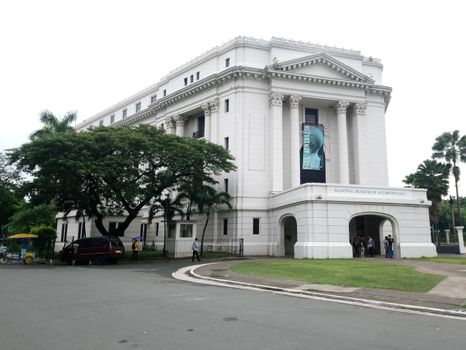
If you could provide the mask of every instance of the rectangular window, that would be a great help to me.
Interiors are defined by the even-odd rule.
[[[83,226],[81,222],[79,222],[78,229],[78,239],[82,238],[81,237],[82,226]]]
[[[157,100],[157,95],[153,95],[151,98],[151,103],[155,103]]]
[[[313,108],[305,108],[305,124],[307,124],[318,125],[319,121],[318,120],[318,110]]]
[[[225,102],[225,113],[228,113],[230,109],[229,99],[225,99],[224,104]]]
[[[167,91],[165,88],[163,91],[163,96],[165,97],[167,95]]]
[[[103,126],[104,123],[102,119],[100,122],[99,120],[99,125],[100,127]]]
[[[162,130],[165,130],[164,124],[163,122],[160,126],[161,131]]]
[[[193,137],[196,138],[200,138],[204,137],[205,129],[205,117],[206,116],[202,115],[197,118],[197,131],[193,133]]]
[[[183,238],[189,238],[193,237],[193,225],[191,224],[180,224],[180,237]]]
[[[224,140],[224,148],[227,150],[229,150],[229,137],[225,137]]]
[[[168,233],[167,237],[170,238],[175,238],[176,232],[176,224],[172,224],[168,225]]]
[[[227,235],[228,233],[228,219],[223,219],[223,235]]]
[[[115,115],[113,115],[115,114],[111,115],[110,120],[110,124],[113,124],[115,121]]]
[[[159,222],[157,222],[155,228],[155,236],[159,236]]]
[[[109,222],[109,233],[113,235],[122,236],[124,236],[124,232],[122,232],[118,234],[115,232],[119,226],[121,224],[118,222]]]
[[[122,112],[122,117],[125,118],[127,117],[127,109],[124,109]]]
[[[230,65],[230,58],[226,58],[225,61],[225,67],[229,67]]]
[[[184,85],[187,86],[188,84],[188,78],[186,78],[188,77],[184,78]]]
[[[141,109],[141,102],[137,102],[139,103],[136,103],[136,113],[140,111]]]
[[[253,218],[253,233],[254,235],[258,235],[259,233],[259,226],[260,222],[259,218]]]
[[[147,237],[147,225],[148,224],[145,223],[141,224],[140,229],[140,237],[143,237],[143,241],[145,244]]]
[[[193,83],[194,81],[194,75],[191,75],[190,78],[190,82]]]
[[[200,78],[200,72],[196,72],[196,80],[199,80]]]
[[[62,225],[61,234],[61,242],[67,242],[67,233],[68,225],[67,223],[63,223]]]
[[[227,194],[228,193],[229,187],[229,181],[228,179],[224,179],[224,190]]]

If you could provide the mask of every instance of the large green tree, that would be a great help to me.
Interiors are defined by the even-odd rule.
[[[61,119],[57,118],[54,114],[47,110],[45,110],[40,113],[40,119],[43,124],[42,128],[36,131],[31,135],[31,139],[39,138],[45,135],[56,133],[74,133],[75,131],[72,126],[72,124],[77,118],[77,112],[67,112]]]
[[[168,190],[177,190],[190,182],[199,181],[208,184],[216,184],[214,176],[234,169],[232,156],[223,147],[200,140],[167,135],[163,131],[148,125],[141,125],[133,128],[127,127],[100,127],[83,133],[48,133],[34,139],[10,153],[11,161],[24,171],[30,173],[32,180],[27,187],[28,193],[35,201],[46,202],[53,200],[58,210],[68,213],[72,210],[77,210],[95,219],[96,228],[104,235],[111,234],[122,235],[131,222],[144,206],[152,206],[163,198]],[[103,225],[103,218],[111,215],[125,215],[126,219],[111,232]]]
[[[16,206],[21,202],[21,196],[19,192],[21,181],[21,177],[19,171],[15,168],[8,165],[8,161],[6,155],[2,152],[0,152],[0,235],[5,234],[8,221],[10,217],[14,214]]]
[[[57,210],[53,204],[40,204],[34,205],[31,203],[25,201],[21,201],[15,208],[13,215],[9,219],[7,227],[9,232],[14,233],[29,233],[32,227],[43,225],[50,226],[54,225],[55,218]]]
[[[456,130],[452,132],[445,132],[436,138],[435,142],[432,148],[433,152],[432,157],[435,159],[444,159],[447,163],[451,165],[451,171],[454,177],[456,192],[456,198],[459,199],[458,183],[460,179],[460,173],[459,162],[466,162],[466,135],[460,137],[459,130]],[[460,201],[457,199],[457,204],[459,225],[461,225],[461,216]]]
[[[434,160],[426,160],[419,165],[416,172],[405,177],[404,182],[417,188],[423,188],[427,190],[427,199],[431,201],[432,203],[429,209],[429,216],[431,225],[436,225],[438,222],[438,205],[442,200],[442,196],[448,195],[449,181],[449,166]]]

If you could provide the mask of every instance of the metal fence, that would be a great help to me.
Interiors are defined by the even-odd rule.
[[[220,240],[207,240],[203,242],[202,249],[203,253],[214,253],[219,252],[243,256],[243,239],[234,240],[228,239],[222,239]],[[192,250],[193,238],[177,238],[175,239],[171,238],[166,240],[165,245],[166,255],[170,257],[186,257],[192,255]],[[155,246],[157,250],[163,250],[163,242],[158,241]],[[198,244],[201,244],[200,240]]]

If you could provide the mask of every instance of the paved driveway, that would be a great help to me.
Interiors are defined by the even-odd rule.
[[[188,263],[184,262],[159,262],[134,265],[100,266],[30,266],[18,265],[0,266],[0,349],[13,350],[136,349],[346,349],[464,349],[464,321],[398,313],[384,310],[376,310],[258,292],[200,285],[174,280],[170,273]]]

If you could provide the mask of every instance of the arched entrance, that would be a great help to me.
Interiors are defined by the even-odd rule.
[[[294,257],[294,246],[297,241],[297,223],[296,219],[292,216],[288,216],[282,219],[281,224],[283,234],[284,250],[285,256]]]
[[[392,218],[375,214],[361,214],[351,218],[349,225],[349,240],[353,247],[353,257],[359,257],[359,251],[354,244],[355,242],[364,240],[366,243],[370,235],[375,243],[374,251],[374,255],[380,255],[385,256],[385,249],[383,244],[385,236],[391,235],[395,240],[395,245],[399,244],[395,234],[395,226]],[[395,254],[397,253],[398,249],[395,249]],[[366,257],[369,256],[366,250]]]

